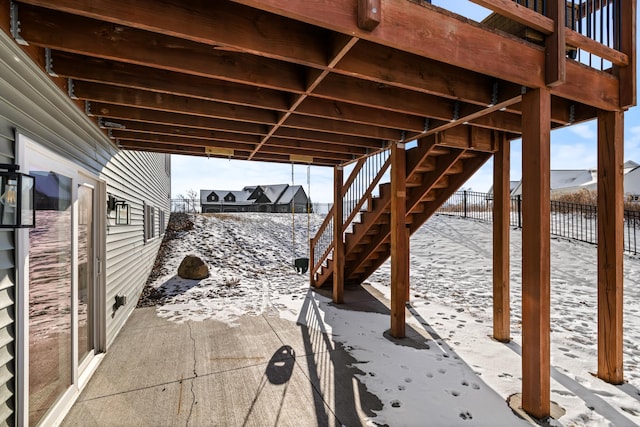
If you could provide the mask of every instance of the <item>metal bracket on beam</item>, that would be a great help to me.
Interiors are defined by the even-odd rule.
[[[492,94],[491,103],[487,105],[489,106],[487,107],[492,107],[496,105],[498,102],[498,97],[499,83],[500,82],[496,81],[493,83],[492,90]]]
[[[454,122],[459,119],[459,112],[460,104],[458,100],[456,100],[454,104],[453,115],[451,122]]]
[[[20,23],[18,15],[18,5],[15,1],[10,1],[10,31],[12,36],[17,43],[21,45],[28,46],[28,42],[21,36],[20,31],[21,33]]]
[[[430,124],[430,120],[427,116],[424,121],[424,127],[423,132],[425,133],[429,130]]]
[[[110,121],[99,115],[98,120],[98,126],[103,129],[126,129],[126,126],[122,124]]]
[[[527,87],[525,86],[521,86],[521,95],[522,95],[526,94],[527,91]]]
[[[113,135],[112,130],[113,129],[109,128],[107,134],[108,134],[108,138],[110,139],[114,139]]]
[[[571,104],[569,107],[569,121],[568,125],[574,124],[575,122],[575,104]]]
[[[68,94],[70,98],[74,100],[78,100],[79,98],[75,95],[74,90],[74,83],[72,78],[68,78]]]
[[[403,142],[405,141],[406,137],[406,131],[404,130],[401,131],[401,136],[400,141]]]
[[[93,116],[93,113],[91,111],[91,105],[89,101],[85,101],[85,112],[87,115],[88,116]]]
[[[45,48],[45,70],[50,76],[54,77],[58,77],[58,75],[54,72],[53,67],[53,63],[52,59],[51,50],[50,48]]]

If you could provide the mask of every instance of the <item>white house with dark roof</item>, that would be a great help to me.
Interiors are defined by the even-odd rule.
[[[597,168],[592,169],[570,170],[550,170],[550,179],[551,195],[557,195],[574,193],[584,189],[592,191],[597,191]],[[640,193],[640,164],[630,160],[624,163],[624,193],[629,197],[637,197]],[[512,189],[511,195],[518,195],[522,194],[522,181],[520,181],[516,187]]]
[[[285,184],[271,185],[246,186],[241,191],[223,190],[200,190],[200,196],[201,212],[205,213],[230,212],[262,212],[285,213],[293,211],[298,213],[306,212],[310,203],[303,187],[299,185],[293,186]]]

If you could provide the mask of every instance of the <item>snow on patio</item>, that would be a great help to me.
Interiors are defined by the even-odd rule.
[[[307,215],[296,215],[295,226],[296,251],[292,249],[292,215],[270,214],[193,215],[194,229],[177,233],[176,238],[169,240],[161,274],[148,284],[162,293],[156,308],[158,316],[178,322],[214,319],[232,325],[243,315],[278,316],[319,330],[344,346],[364,373],[358,378],[384,405],[370,423],[404,426],[432,425],[437,426],[465,425],[510,426],[526,423],[513,414],[505,402],[508,397],[521,391],[521,289],[521,231],[512,231],[511,256],[512,343],[504,344],[491,340],[492,316],[491,224],[444,216],[434,216],[411,238],[411,317],[407,320],[412,328],[425,330],[432,336],[420,349],[398,345],[384,337],[390,322],[388,315],[339,309],[323,296],[308,290],[308,275],[297,275],[292,265],[293,258],[307,256]],[[640,425],[640,258],[625,257],[624,367],[627,384],[614,387],[596,378],[597,296],[596,246],[554,237],[551,247],[551,353],[552,373],[551,398],[567,412],[557,421],[566,426]],[[188,254],[198,255],[209,264],[210,276],[200,281],[182,279],[175,275],[180,261]],[[368,281],[377,289],[389,297],[390,270],[388,261]],[[311,235],[323,219],[321,215],[310,215]]]

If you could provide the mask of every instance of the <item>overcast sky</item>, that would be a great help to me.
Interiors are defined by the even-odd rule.
[[[248,185],[292,183],[291,165],[216,159],[173,155],[172,160],[172,197],[185,194],[187,190],[213,189],[230,190],[239,190]],[[597,127],[596,120],[556,130],[551,133],[551,169],[576,169],[595,168],[597,161],[596,143]],[[634,107],[625,114],[625,144],[624,159],[640,162],[640,107]],[[311,197],[314,202],[332,202],[333,168],[311,167]],[[464,0],[434,0],[433,4],[446,4],[446,8],[479,21],[486,15],[485,10]],[[492,163],[490,159],[463,187],[476,191],[485,192],[492,186]],[[511,180],[519,180],[521,176],[521,140],[514,140],[511,147]],[[294,184],[303,185],[307,191],[307,165],[296,165],[294,169]]]

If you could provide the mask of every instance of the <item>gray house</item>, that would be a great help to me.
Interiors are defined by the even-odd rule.
[[[232,212],[257,212],[286,213],[294,211],[298,213],[306,212],[310,203],[303,187],[298,185],[292,186],[284,184],[268,185],[248,186],[239,191],[221,190],[200,190],[201,212],[205,213]]]

